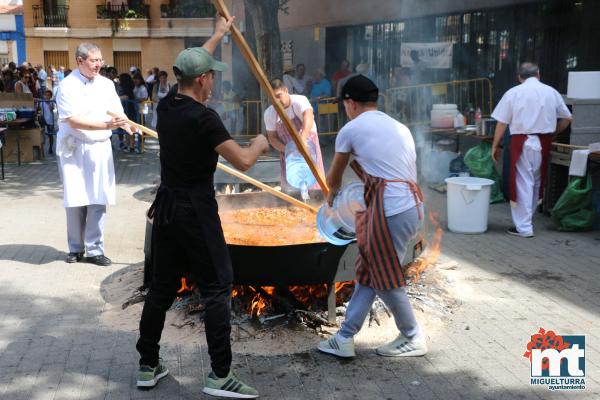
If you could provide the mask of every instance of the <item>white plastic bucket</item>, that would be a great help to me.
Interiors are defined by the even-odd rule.
[[[333,207],[329,207],[328,204],[324,204],[319,210],[317,214],[317,228],[322,237],[332,244],[340,246],[348,244],[355,239],[355,216],[356,212],[365,209],[364,196],[364,185],[360,182],[353,182],[343,187],[335,198],[333,203]]]
[[[482,233],[487,230],[489,206],[491,187],[495,182],[489,179],[472,177],[453,177],[445,179],[447,186],[447,201],[448,227],[450,231],[458,233],[465,233],[469,234]]]

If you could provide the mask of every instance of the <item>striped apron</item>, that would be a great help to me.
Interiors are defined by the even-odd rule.
[[[352,168],[364,184],[364,196],[366,209],[356,213],[356,236],[359,253],[356,262],[355,268],[357,280],[361,285],[365,285],[378,290],[388,290],[404,286],[406,282],[403,269],[394,246],[385,215],[384,208],[384,191],[387,182],[402,182],[408,185],[414,197],[416,206],[423,201],[423,195],[418,185],[413,181],[397,179],[388,180],[367,174],[356,160],[351,162]],[[423,211],[419,206],[419,219],[423,220]]]
[[[311,131],[308,139],[315,145],[316,157],[316,166],[321,172],[325,176],[322,156],[319,142],[318,133],[315,131]],[[276,130],[278,138],[284,145],[293,140],[282,121],[278,118],[276,125]],[[281,183],[282,191],[285,191],[289,189],[294,189],[287,183],[286,172],[285,153],[280,151]],[[298,133],[302,127],[302,121],[296,115],[291,121],[294,125]],[[320,185],[317,183],[309,188],[311,190],[321,190]]]

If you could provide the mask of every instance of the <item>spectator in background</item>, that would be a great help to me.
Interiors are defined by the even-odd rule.
[[[148,100],[148,91],[144,80],[141,74],[138,73],[133,76],[134,88],[134,98],[136,102],[141,103]]]
[[[139,72],[139,69],[135,66],[131,66],[129,70],[129,72],[132,77],[137,73]]]
[[[288,90],[289,93],[294,93],[295,77],[295,68],[294,66],[290,64],[285,64],[283,70],[283,80],[284,84]]]
[[[126,116],[132,121],[139,122],[139,110],[135,100],[134,89],[135,85],[131,75],[122,72],[119,76],[118,94],[124,109]],[[119,148],[124,151],[129,151],[128,144],[124,142],[124,137],[125,131],[121,129],[118,129],[119,144]]]
[[[35,69],[37,73],[37,81],[39,82],[38,91],[35,95],[34,97],[37,97],[42,98],[47,88],[47,83],[48,75],[41,64],[37,64],[35,68]]]
[[[296,67],[296,72],[294,86],[294,93],[309,97],[312,85],[312,81],[310,77],[305,74],[306,68],[304,64],[298,64]]]
[[[58,86],[60,82],[59,80],[58,71],[52,64],[49,67],[51,83],[52,83],[52,91],[53,97],[57,96],[56,95],[56,91],[58,90]],[[44,95],[45,97],[45,92]]]
[[[389,95],[391,100],[391,104],[395,104],[396,108],[395,112],[392,116],[397,119],[406,123],[412,119],[412,106],[409,90],[393,90]],[[389,84],[389,88],[393,89],[411,86],[411,73],[409,68],[401,67],[394,67],[392,75]]]
[[[59,66],[58,72],[59,84],[65,77],[65,67],[61,65],[62,66]]]
[[[148,90],[146,84],[142,76],[139,72],[133,76],[134,88],[134,99],[138,106],[138,110],[141,110],[142,103],[148,100]],[[136,152],[135,146],[136,136],[141,134],[134,134],[129,136],[129,152]]]
[[[235,134],[237,126],[238,115],[240,108],[239,96],[233,91],[232,86],[230,81],[223,81],[222,88],[223,86],[223,94],[222,98],[223,102],[223,108],[224,110],[222,119],[227,129],[231,134]]]
[[[154,83],[156,78],[154,74],[153,69],[148,69],[146,72],[147,76],[146,74],[145,82],[148,86],[149,85]]]
[[[64,70],[64,77],[66,78],[72,71],[72,70],[67,68],[67,69]]]
[[[151,97],[153,104],[153,111],[151,125],[152,129],[156,129],[157,123],[157,113],[156,109],[159,102],[162,98],[166,97],[170,90],[172,85],[168,81],[168,74],[165,70],[158,72],[158,82],[156,82],[153,88]]]
[[[30,90],[31,73],[26,69],[22,69],[20,72],[20,77],[19,81],[16,82],[14,86],[14,92],[17,93],[32,93],[31,88]]]
[[[333,74],[332,79],[332,88],[336,89],[336,96],[337,94],[338,82],[342,79],[346,77],[351,74],[350,65],[349,61],[345,59],[341,61],[340,65],[340,69]]]
[[[56,134],[56,125],[55,116],[54,112],[56,108],[56,104],[53,99],[53,94],[51,90],[46,90],[43,101],[40,102],[41,107],[41,111],[42,117],[40,121],[45,135],[47,136],[49,144],[48,150],[48,154],[53,154],[54,138]]]
[[[313,77],[313,81],[312,88],[310,94],[311,105],[312,105],[316,122],[320,131],[322,132],[329,131],[330,124],[330,120],[321,121],[318,111],[318,102],[324,98],[331,97],[331,85],[328,80],[324,76],[324,71],[320,69],[316,69]]]
[[[318,101],[322,98],[331,97],[331,85],[329,81],[324,77],[324,71],[321,69],[316,69],[314,75],[312,88],[310,94],[310,98],[316,113],[316,105]]]
[[[36,94],[40,93],[40,84],[38,78],[37,72],[34,68],[30,68],[29,70],[31,77],[29,81],[29,88],[34,98],[41,98]]]
[[[2,74],[2,78],[4,86],[4,92],[9,93],[14,93],[15,91],[15,84],[17,81],[15,74],[10,68],[10,63],[8,69],[3,71]]]
[[[146,76],[144,79],[148,93],[152,93],[154,84],[158,78],[157,74],[154,73],[154,69],[148,69],[146,72]]]
[[[108,67],[107,70],[107,78],[111,80],[114,84],[115,85],[115,89],[118,93],[120,92],[119,85],[119,77],[117,69],[114,67]]]

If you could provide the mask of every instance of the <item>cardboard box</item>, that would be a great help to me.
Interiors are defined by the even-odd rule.
[[[21,162],[29,162],[40,159],[43,154],[43,138],[40,129],[22,129],[20,132],[20,140]],[[5,162],[18,162],[17,135],[14,129],[9,129],[4,132],[6,142],[3,148]]]
[[[20,138],[21,162],[29,162],[43,158],[43,137],[40,128],[21,129],[20,127],[12,127],[4,132],[6,138],[6,142],[4,148],[4,152],[5,162],[17,162],[17,135],[15,131],[19,130]],[[34,103],[32,94],[20,93],[0,93],[0,108],[13,108],[18,109],[24,107],[30,108],[34,107]]]

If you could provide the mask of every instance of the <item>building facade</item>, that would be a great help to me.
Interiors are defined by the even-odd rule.
[[[25,39],[24,32],[22,0],[4,0],[0,2],[0,66],[10,62],[21,63],[26,59]]]
[[[201,45],[213,32],[215,10],[209,0],[115,0],[111,1],[101,0],[23,0],[24,21],[27,51],[27,60],[33,64],[40,63],[46,66],[51,64],[65,66],[72,69],[76,67],[75,52],[77,45],[82,42],[93,42],[100,46],[106,64],[115,66],[119,72],[128,72],[131,66],[135,66],[144,71],[153,67],[157,67],[168,72],[172,80],[172,65],[178,53],[186,47]],[[228,62],[231,58],[231,41],[226,40],[219,50],[219,56]]]
[[[480,78],[489,78],[493,84],[496,99],[516,82],[516,70],[519,63],[527,60],[538,61],[544,80],[565,94],[569,71],[600,70],[600,49],[593,38],[600,36],[600,26],[596,21],[600,11],[600,0],[471,0],[453,1],[431,0],[385,0],[358,2],[349,2],[345,0],[288,0],[286,13],[281,13],[279,17],[282,41],[292,41],[294,63],[305,62],[309,71],[315,68],[324,68],[330,78],[342,59],[348,59],[353,67],[362,62],[369,65],[371,74],[383,88],[393,84],[394,72],[402,66],[400,50],[403,43],[423,43],[452,42],[453,56],[451,68],[427,71],[425,81],[418,83]]]

